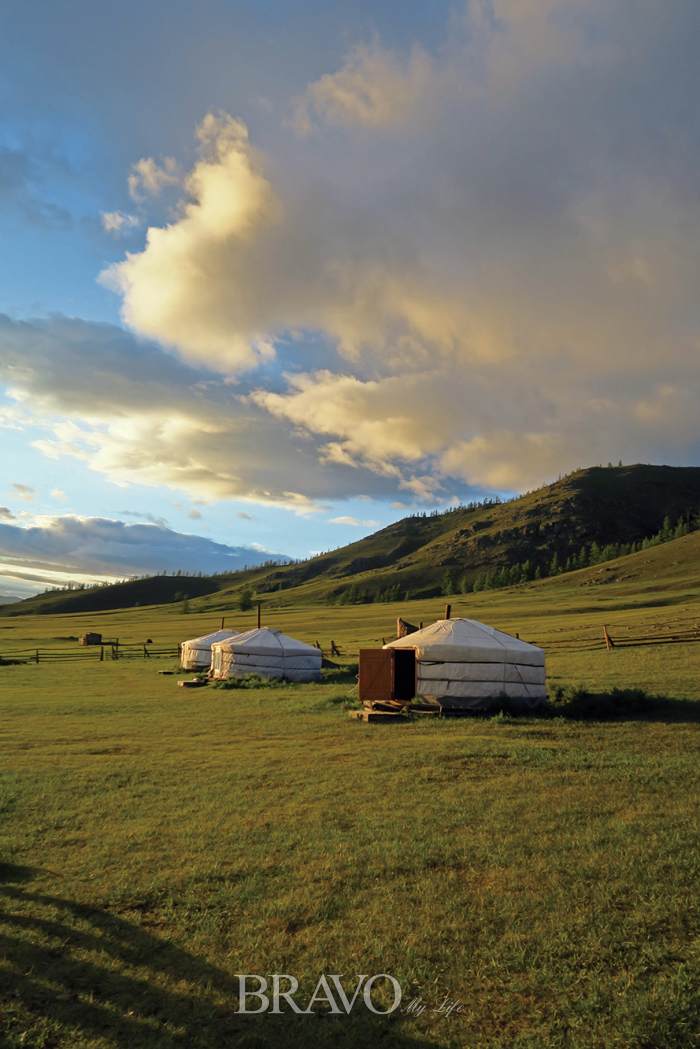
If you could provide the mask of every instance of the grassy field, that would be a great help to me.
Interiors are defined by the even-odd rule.
[[[543,718],[428,719],[390,727],[350,722],[355,674],[339,671],[324,684],[241,691],[178,689],[176,676],[158,675],[173,659],[97,661],[95,650],[84,650],[82,663],[0,666],[2,724],[0,884],[3,902],[0,982],[3,1046],[108,1047],[420,1047],[687,1047],[700,1045],[700,947],[698,815],[700,776],[700,643],[578,652],[565,639],[601,635],[603,622],[614,637],[699,623],[700,604],[693,580],[670,565],[654,575],[592,587],[581,573],[575,582],[452,598],[453,615],[469,615],[545,645],[550,686],[584,685],[595,693],[636,686],[671,698],[656,714],[602,721]],[[392,973],[405,992],[401,1009],[382,1019],[357,1003],[349,1015],[328,1015],[318,1003],[313,1015],[239,1016],[237,973],[296,975],[303,1008],[322,974],[341,974],[348,990],[359,973]],[[78,616],[15,618],[0,625],[0,656],[20,647],[78,650],[72,638],[91,628],[124,641],[171,644],[219,625],[202,611],[185,616],[173,606]],[[396,615],[431,623],[445,609],[443,602],[266,610],[266,621],[306,641],[340,644],[344,662],[394,634]],[[460,1012],[434,1011],[446,995],[461,1000]],[[254,625],[254,613],[237,614],[229,621],[240,630]],[[428,1007],[418,1015],[406,1007],[414,997]]]

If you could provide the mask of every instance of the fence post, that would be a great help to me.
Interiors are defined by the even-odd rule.
[[[104,646],[100,646],[100,654],[99,661],[104,661]]]
[[[611,648],[614,647],[614,644],[608,633],[607,628],[604,624],[603,626],[603,632],[607,650],[610,651]]]
[[[39,662],[39,651],[37,648],[35,651],[35,660],[38,665]]]

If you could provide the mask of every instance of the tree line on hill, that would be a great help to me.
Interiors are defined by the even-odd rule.
[[[549,563],[535,564],[529,560],[489,571],[480,571],[472,585],[464,578],[459,589],[451,569],[446,569],[441,582],[441,591],[446,597],[459,592],[477,592],[502,588],[550,576],[558,575],[590,567],[659,545],[684,536],[700,527],[700,513],[693,518],[681,517],[674,526],[670,517],[666,516],[659,532],[636,543],[610,543],[602,547],[594,540],[588,547],[582,546],[578,554],[569,554],[563,564],[556,549]]]

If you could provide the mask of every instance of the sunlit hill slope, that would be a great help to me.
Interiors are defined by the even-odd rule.
[[[440,581],[448,567],[459,584],[470,590],[478,572],[529,561],[545,572],[556,551],[561,562],[591,543],[638,542],[661,529],[664,518],[692,520],[700,508],[700,467],[635,466],[587,468],[510,502],[457,508],[434,516],[411,515],[353,544],[296,564],[263,567],[217,577],[167,576],[134,580],[97,589],[51,592],[0,608],[0,615],[93,611],[177,602],[187,598],[212,608],[228,609],[247,588],[267,602],[287,591],[284,598],[302,602],[335,599],[354,583],[369,600],[378,598],[390,588],[397,588],[402,596],[426,598],[440,594]],[[670,545],[548,581],[593,585],[631,572],[638,582],[652,562],[665,565],[681,540]],[[697,555],[694,535],[683,546],[694,565]]]

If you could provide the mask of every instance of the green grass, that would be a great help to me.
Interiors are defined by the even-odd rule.
[[[323,685],[187,690],[157,671],[176,665],[169,657],[98,662],[96,650],[82,650],[82,663],[0,666],[0,898],[0,1045],[75,1049],[301,1047],[454,1046],[660,1049],[700,1045],[697,810],[700,781],[700,644],[577,651],[565,638],[601,635],[604,622],[613,637],[698,623],[698,591],[669,564],[656,576],[583,589],[575,582],[452,598],[453,614],[472,616],[545,645],[554,718],[415,719],[392,727],[351,722],[357,650],[388,640],[405,605],[266,609],[267,622],[307,641],[340,644],[344,663]],[[237,1016],[237,972],[294,974],[305,1005],[321,973],[342,974],[347,988],[359,973],[387,972],[430,1007],[418,1016],[403,1012],[382,1020],[357,1004],[349,1016]],[[126,641],[172,644],[216,626],[204,610],[186,616],[173,606],[101,614],[15,618],[0,625],[0,656],[22,646],[79,652],[75,637],[91,628]],[[463,1010],[446,1018],[429,1010],[444,995],[462,999]],[[416,605],[412,620],[434,621],[445,605],[435,600]],[[255,612],[235,616],[238,630],[254,625]],[[668,592],[679,600],[666,608],[649,604]]]
[[[697,805],[700,782],[696,676],[674,695],[686,703],[687,717],[602,723],[538,719],[429,720],[390,728],[349,722],[341,699],[352,685],[325,684],[274,690],[183,690],[153,664],[121,661],[74,668],[43,666],[3,667],[2,846],[2,1008],[6,1046],[401,1046],[696,1046],[700,1038],[697,979],[699,956]],[[433,1002],[444,993],[463,999],[464,1011],[445,1020],[430,1012],[379,1019],[357,1005],[349,1017],[237,1016],[236,972],[296,974],[306,1001],[321,973],[389,972],[400,980],[405,994]],[[573,654],[551,657],[552,678],[607,688],[617,675],[645,686],[649,650],[586,653],[586,675]],[[656,651],[657,673],[668,681],[695,649],[681,646]]]

